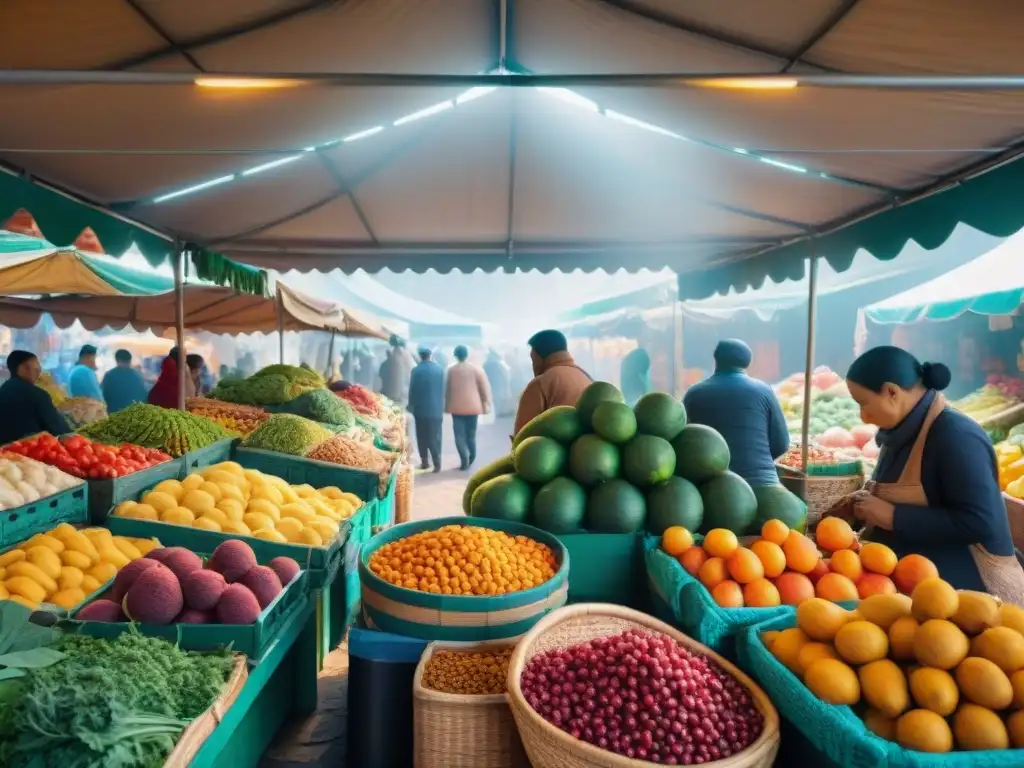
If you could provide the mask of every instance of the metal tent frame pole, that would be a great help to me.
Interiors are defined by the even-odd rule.
[[[276,293],[276,313],[277,329],[279,345],[279,362],[284,365],[285,359],[284,319],[283,297],[279,287]]]
[[[184,332],[185,320],[184,295],[184,250],[180,242],[175,242],[173,254],[176,346],[178,351],[177,369],[178,379],[178,409],[185,410],[185,399],[187,370]]]
[[[809,266],[808,311],[803,406],[801,429],[801,483],[803,496],[806,500],[809,454],[809,426],[811,415],[811,399],[812,389],[811,385],[815,342],[818,265],[818,257],[812,240],[812,249]]]

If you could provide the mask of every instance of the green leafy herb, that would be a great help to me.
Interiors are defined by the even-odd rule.
[[[46,646],[52,645],[61,637],[57,631],[30,622],[32,611],[26,607],[13,601],[0,601],[0,682],[24,676],[27,669],[37,669],[47,667],[59,661],[64,657],[62,653]]]

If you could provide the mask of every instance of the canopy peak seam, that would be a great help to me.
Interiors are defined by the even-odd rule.
[[[204,68],[187,48],[183,48],[163,27],[149,12],[138,4],[138,0],[122,0],[125,4],[129,6],[134,13],[142,19],[147,26],[168,44],[173,51],[190,63],[198,72],[205,72]]]

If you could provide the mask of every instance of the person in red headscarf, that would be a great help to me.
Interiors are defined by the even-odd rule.
[[[176,345],[170,351],[161,366],[161,371],[148,396],[149,404],[171,409],[176,409],[179,404],[179,364],[184,364],[185,356]],[[195,397],[195,387],[191,375],[185,375],[185,398]]]

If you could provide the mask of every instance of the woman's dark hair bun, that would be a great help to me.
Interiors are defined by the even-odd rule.
[[[941,391],[947,388],[951,381],[951,373],[948,367],[941,363],[934,363],[926,362],[921,365],[921,379],[922,383],[926,388]]]

